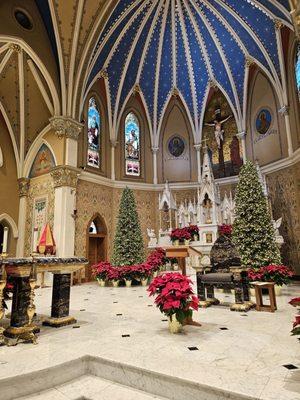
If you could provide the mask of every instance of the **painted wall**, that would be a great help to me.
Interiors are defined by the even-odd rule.
[[[261,72],[257,72],[254,77],[250,90],[249,99],[249,112],[247,133],[247,149],[248,153],[253,160],[258,161],[261,166],[278,160],[287,156],[287,146],[286,133],[284,119],[278,112],[280,106],[274,91],[268,80]],[[267,120],[266,124],[269,125],[268,129],[259,131],[258,126],[258,121],[262,116],[263,112],[266,116]],[[261,132],[265,132],[265,134],[259,133]]]

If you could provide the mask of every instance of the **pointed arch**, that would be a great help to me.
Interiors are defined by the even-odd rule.
[[[52,150],[46,142],[44,141],[39,148],[39,149],[36,153],[30,168],[29,173],[29,178],[33,178],[50,172],[52,168],[56,166],[56,161],[54,157],[54,154]]]
[[[16,239],[17,239],[19,235],[18,228],[15,222],[12,217],[8,214],[6,213],[4,213],[0,215],[0,223],[5,222],[11,227],[13,233],[13,237]]]

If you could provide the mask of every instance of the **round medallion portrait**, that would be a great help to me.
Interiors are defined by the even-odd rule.
[[[185,149],[185,143],[183,139],[179,136],[176,135],[171,138],[168,143],[168,150],[170,154],[174,157],[178,158],[179,157],[184,153]]]
[[[256,120],[256,128],[257,132],[261,135],[265,135],[269,130],[272,122],[272,117],[271,112],[267,109],[261,109],[258,114]]]

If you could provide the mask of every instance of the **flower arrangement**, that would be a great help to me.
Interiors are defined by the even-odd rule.
[[[196,225],[190,225],[187,229],[191,236],[192,237],[196,240],[200,239],[199,238],[199,227]]]
[[[293,327],[292,332],[291,330],[292,335],[300,335],[300,314],[298,315],[296,315],[295,318],[293,325]],[[294,307],[298,308],[298,313],[300,312],[300,308],[299,310],[300,304],[300,297],[296,297],[298,298],[294,298],[288,303]]]
[[[219,235],[225,235],[230,236],[232,233],[232,225],[228,224],[223,224],[218,226],[218,231]]]
[[[192,317],[193,310],[198,310],[198,298],[194,295],[192,287],[192,281],[187,277],[179,273],[166,273],[154,279],[148,288],[149,296],[156,296],[155,303],[162,313],[166,315],[172,319],[172,316],[175,315],[177,320],[182,324],[186,318]]]
[[[173,229],[170,235],[171,241],[173,242],[177,240],[179,240],[179,242],[183,242],[186,240],[190,240],[191,238],[191,233],[190,233],[188,228],[176,228],[174,229]]]
[[[250,281],[275,282],[276,285],[281,286],[290,282],[290,279],[293,275],[293,271],[289,268],[283,265],[269,265],[260,268],[256,270],[252,269],[248,270],[248,277]]]
[[[93,266],[92,267],[92,273],[94,277],[98,280],[105,281],[117,281],[121,280],[128,281],[132,281],[133,279],[140,280],[144,280],[148,279],[151,275],[160,270],[161,267],[165,264],[166,260],[165,249],[159,248],[149,254],[146,262],[139,264],[131,266],[127,266],[117,267],[112,266],[110,262],[101,262]]]
[[[101,262],[93,266],[92,267],[92,275],[97,279],[105,281],[107,278],[109,272],[112,268],[112,265],[108,262]]]

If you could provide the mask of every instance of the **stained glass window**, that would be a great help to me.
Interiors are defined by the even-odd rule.
[[[101,131],[101,119],[99,110],[95,97],[90,97],[88,105],[88,143],[87,160],[87,164],[92,167],[100,168],[101,162],[100,157],[101,143],[101,139],[100,135]]]
[[[140,176],[140,127],[138,119],[136,115],[131,111],[127,116],[125,120],[125,167],[126,175],[133,176]]]
[[[299,102],[300,100],[300,45],[299,43],[296,58],[296,67],[295,65],[296,81],[297,87],[299,98]]]

